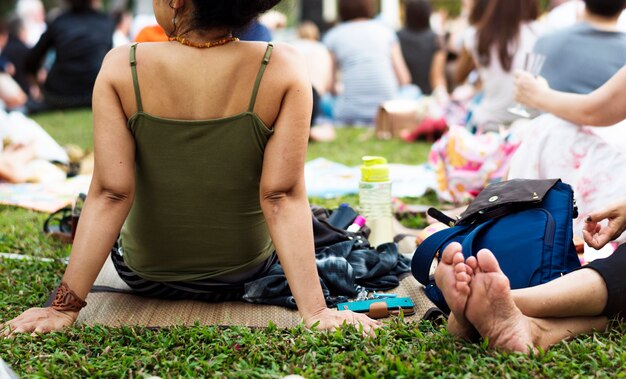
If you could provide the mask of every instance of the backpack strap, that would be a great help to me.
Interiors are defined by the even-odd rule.
[[[483,223],[479,225],[470,233],[465,237],[462,243],[462,248],[463,254],[466,259],[473,255],[474,246],[474,242],[477,236],[481,233],[487,230],[491,225],[495,223],[496,219],[492,219]]]
[[[263,76],[270,59],[274,46],[272,42],[269,42],[264,57],[255,81],[250,101],[247,112],[253,112],[259,87]]]
[[[452,241],[455,237],[464,233],[472,227],[470,224],[466,226],[457,226],[437,232],[425,239],[417,248],[412,258],[411,269],[413,275],[418,281],[424,285],[429,284],[430,269],[435,256],[446,242]]]
[[[136,67],[137,62],[136,61],[136,51],[137,43],[133,43],[130,48],[130,64],[133,83],[136,100],[137,108],[137,112],[143,112],[143,108],[142,103]]]

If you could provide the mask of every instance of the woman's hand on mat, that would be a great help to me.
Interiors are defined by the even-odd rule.
[[[353,325],[358,329],[362,325],[364,334],[374,336],[374,330],[381,326],[381,322],[374,320],[363,314],[350,311],[340,311],[326,308],[318,313],[304,319],[305,326],[309,329],[313,327],[318,330],[332,330],[345,324]]]
[[[591,213],[587,218],[583,233],[584,238],[587,244],[592,247],[597,249],[601,248],[611,241],[619,237],[626,229],[626,201],[616,204],[598,212]],[[600,221],[607,219],[609,223],[605,226],[601,225]]]
[[[49,307],[44,308],[32,308],[27,310],[17,317],[5,323],[0,326],[0,335],[5,338],[9,338],[18,333],[27,333],[36,334],[47,333],[60,330],[64,328],[72,325],[78,316],[78,312],[61,312]]]
[[[543,77],[536,77],[525,71],[519,70],[515,72],[515,100],[520,103],[535,108],[540,108],[539,105],[543,96],[550,90],[548,83]]]

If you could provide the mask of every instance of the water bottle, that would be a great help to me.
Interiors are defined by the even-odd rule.
[[[391,194],[391,182],[389,178],[389,169],[386,159],[382,157],[372,156],[365,156],[362,158],[363,164],[361,167],[361,180],[359,184],[359,194],[360,212],[367,220],[367,224],[371,230],[369,241],[372,246],[376,246],[393,241]]]
[[[71,211],[71,240],[73,241],[75,237],[78,224],[80,216],[84,203],[86,199],[86,195],[84,193],[80,193],[75,200],[72,206]]]

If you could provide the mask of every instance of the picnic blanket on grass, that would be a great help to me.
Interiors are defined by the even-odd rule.
[[[305,163],[305,178],[308,196],[327,198],[331,198],[343,195],[357,193],[361,174],[359,166],[350,167],[324,158],[318,158]],[[397,197],[422,197],[428,190],[437,188],[435,171],[427,164],[415,165],[393,164],[389,165],[392,186],[392,196]]]
[[[132,325],[151,327],[166,327],[178,325],[192,326],[196,324],[205,325],[261,327],[267,327],[270,322],[281,328],[296,327],[302,320],[297,311],[278,306],[235,302],[211,303],[187,300],[165,300],[141,297],[130,294],[130,289],[119,277],[109,258],[107,260],[96,281],[93,289],[86,299],[88,305],[80,312],[77,323],[87,325],[102,325],[112,327]],[[407,322],[417,322],[433,305],[424,294],[423,287],[410,274],[400,280],[400,286],[388,292],[412,298],[415,305],[415,315],[404,317]]]
[[[80,192],[86,193],[89,187],[91,180],[91,176],[83,175],[58,182],[13,184],[0,182],[0,204],[16,206],[43,212],[52,213],[70,204]]]

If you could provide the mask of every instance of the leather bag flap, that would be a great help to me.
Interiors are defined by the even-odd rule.
[[[477,220],[483,221],[487,219],[495,218],[511,212],[513,208],[521,206],[525,204],[541,203],[548,191],[558,183],[560,179],[533,180],[529,179],[513,179],[507,181],[491,184],[481,191],[477,197],[459,217],[456,224],[472,223]]]

